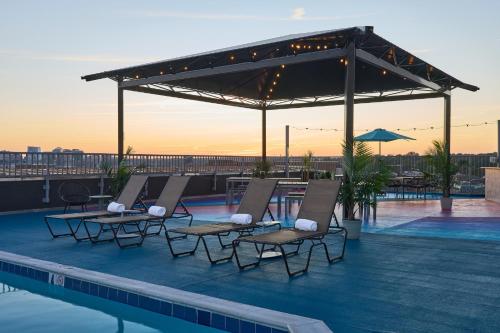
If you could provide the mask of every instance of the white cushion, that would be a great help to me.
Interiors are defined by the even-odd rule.
[[[154,216],[161,217],[165,216],[166,212],[166,208],[161,206],[151,206],[148,210],[148,214]]]
[[[232,223],[241,224],[250,224],[252,221],[252,216],[249,214],[233,214],[230,219],[230,220]]]
[[[112,202],[108,204],[107,208],[108,212],[115,213],[123,213],[125,210],[125,206],[126,205],[115,202]]]
[[[305,219],[297,219],[295,223],[295,228],[299,230],[308,231],[317,231],[317,227],[318,225],[316,221]]]

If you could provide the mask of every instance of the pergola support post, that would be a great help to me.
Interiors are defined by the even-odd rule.
[[[267,158],[267,154],[266,149],[267,145],[266,130],[266,108],[265,104],[263,104],[262,109],[262,153],[261,151],[262,157],[261,155],[263,164],[265,161],[266,163]]]
[[[346,67],[345,76],[344,103],[344,143],[346,147],[346,152],[353,154],[354,132],[354,105],[355,83],[355,69],[356,51],[355,44],[352,43],[348,45],[346,59],[347,63]],[[343,211],[343,218],[347,218],[348,212],[347,208],[344,204]],[[348,182],[350,181],[344,169],[344,182]]]
[[[118,99],[117,103],[118,107],[117,113],[118,111],[118,130],[118,163],[119,163],[123,160],[124,156],[124,122],[123,101],[124,89],[120,87],[120,84],[122,80],[121,77],[118,81]]]
[[[289,125],[286,125],[285,130],[285,177],[288,178],[289,178]]]
[[[451,137],[451,95],[444,95],[444,126],[443,124],[444,131],[444,136],[443,140],[446,157],[445,164],[446,162],[446,169],[449,170],[451,159],[450,141]],[[450,196],[451,175],[447,171],[445,182],[445,187],[443,195],[446,198]]]

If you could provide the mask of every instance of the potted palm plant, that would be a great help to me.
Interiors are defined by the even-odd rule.
[[[303,171],[302,180],[306,182],[309,181],[310,178],[313,165],[313,152],[310,150],[309,149],[305,155],[304,153],[303,160]]]
[[[381,162],[376,160],[370,148],[363,142],[355,141],[351,147],[343,143],[343,167],[345,178],[341,187],[340,196],[344,211],[343,226],[347,229],[348,235],[348,239],[359,239],[361,230],[360,208],[376,204],[375,195],[381,192],[387,183],[389,176],[389,171]]]
[[[128,159],[130,155],[134,153],[133,148],[134,147],[128,146],[123,158],[120,162],[115,170],[110,163],[105,162],[101,164],[101,168],[103,172],[111,181],[110,188],[111,195],[116,196],[121,192],[131,175],[137,170],[143,168],[142,165],[135,167],[130,166],[128,163]]]
[[[266,160],[259,160],[255,163],[255,167],[252,172],[254,177],[262,178],[262,179],[267,177],[271,170],[272,166],[270,162]]]
[[[432,178],[434,182],[442,191],[441,208],[444,211],[451,211],[453,201],[450,195],[453,180],[453,176],[457,173],[458,169],[457,165],[448,160],[448,156],[444,142],[437,140],[433,140],[432,145],[426,152],[426,157],[432,168]]]

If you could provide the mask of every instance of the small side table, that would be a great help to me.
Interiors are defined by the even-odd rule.
[[[105,200],[109,202],[113,197],[114,196],[108,195],[92,195],[88,197],[93,200],[97,200],[98,202],[98,209],[101,210],[102,210],[104,206],[104,202]]]

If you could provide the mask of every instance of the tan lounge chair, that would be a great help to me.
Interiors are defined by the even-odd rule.
[[[94,211],[49,215],[44,217],[44,221],[47,226],[50,233],[53,238],[57,238],[67,236],[72,236],[75,240],[79,241],[88,239],[88,237],[79,237],[78,232],[83,220],[86,219],[104,216],[109,216],[118,215],[115,213],[111,213],[106,210],[100,210],[98,211]],[[116,199],[117,202],[125,205],[126,210],[132,210],[135,204],[139,203],[143,208],[147,208],[141,200],[140,196],[147,180],[149,176],[141,175],[132,175],[119,195]],[[55,220],[64,221],[69,231],[65,233],[56,233],[50,225],[50,222]],[[75,228],[70,221],[79,221]]]
[[[97,243],[111,241],[115,240],[118,246],[122,248],[142,245],[145,237],[152,235],[158,235],[165,226],[164,224],[167,219],[178,218],[189,218],[189,226],[191,225],[193,217],[186,208],[181,199],[187,185],[191,177],[187,176],[170,176],[154,206],[166,207],[166,211],[165,215],[160,217],[146,213],[109,217],[100,217],[92,219],[87,219],[83,221],[88,237],[92,243]],[[88,226],[90,224],[97,224],[99,228],[96,234],[92,235]],[[106,226],[112,231],[111,237],[101,238]],[[136,230],[132,232],[126,231],[126,226],[133,226]],[[152,227],[158,227],[158,230],[152,233],[147,232]],[[178,207],[183,210],[180,213]]]
[[[226,237],[233,233],[238,233],[238,237],[245,235],[251,234],[255,228],[274,226],[280,227],[279,222],[261,223],[266,211],[270,213],[268,206],[278,181],[274,179],[252,179],[248,186],[237,211],[238,214],[250,214],[252,218],[251,224],[237,224],[228,222],[222,223],[214,223],[191,227],[166,230],[166,237],[171,254],[175,257],[186,255],[193,255],[196,251],[201,240],[209,260],[213,264],[224,261],[228,261],[232,258],[232,254],[228,257],[213,259],[206,242],[205,238],[209,236],[214,236],[218,238],[221,248],[231,247],[231,244],[224,244],[221,237]],[[179,237],[171,237],[171,234],[179,234],[187,236],[195,236],[197,239],[195,246],[192,250],[180,252],[175,252],[173,248],[172,241]]]
[[[281,252],[288,275],[291,276],[307,272],[309,265],[313,249],[316,247],[323,247],[325,251],[326,257],[329,263],[341,260],[344,256],[347,231],[342,227],[330,225],[334,212],[334,210],[341,183],[340,181],[322,180],[310,180],[307,187],[302,204],[299,210],[297,218],[313,220],[318,224],[317,231],[306,231],[293,228],[288,228],[273,232],[250,236],[241,237],[233,241],[233,250],[238,266],[241,270],[251,267],[255,267],[259,265],[262,259],[262,255],[267,245],[278,248]],[[311,245],[309,249],[307,261],[304,268],[296,271],[291,271],[288,261],[288,257],[299,254],[300,247],[304,244],[305,241],[310,241]],[[258,260],[247,264],[242,264],[237,252],[237,248],[242,242],[254,244],[259,255]],[[330,256],[327,245],[324,241],[325,237],[332,234],[343,234],[343,242],[341,254],[335,257]],[[286,252],[284,248],[285,245],[291,245],[296,247],[294,251]]]

